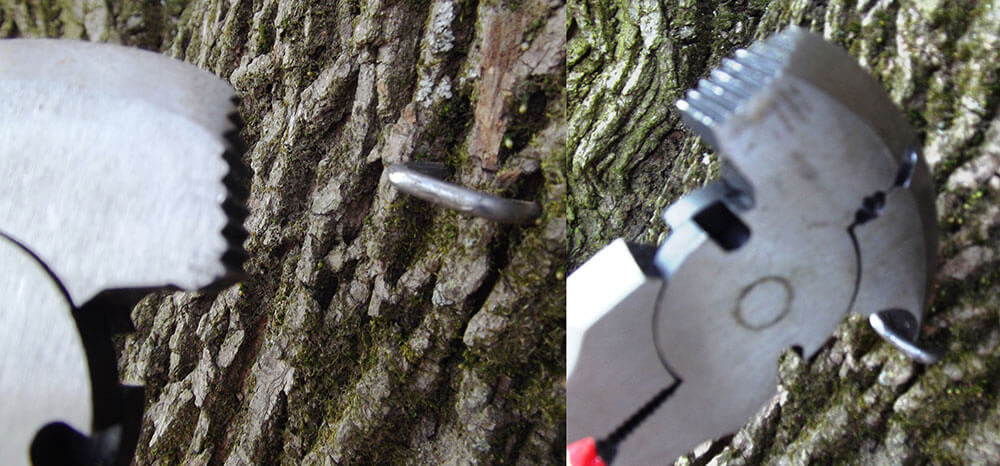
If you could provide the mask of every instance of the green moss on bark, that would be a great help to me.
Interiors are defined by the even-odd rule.
[[[997,49],[1000,24],[995,5],[958,0],[915,4],[839,1],[821,3],[785,0],[773,2],[652,2],[636,4],[605,1],[571,1],[568,85],[570,117],[570,269],[617,236],[646,243],[661,242],[665,228],[658,216],[666,206],[716,174],[716,158],[677,118],[671,103],[734,50],[792,24],[804,26],[847,48],[883,85],[918,131],[939,192],[937,203],[941,232],[938,286],[921,334],[924,344],[949,350],[942,364],[917,366],[877,339],[864,321],[849,319],[811,362],[787,352],[781,363],[781,395],[732,438],[716,442],[704,457],[681,460],[703,465],[716,455],[718,464],[845,462],[864,464],[941,464],[987,462],[1000,448],[995,427],[998,419],[996,301],[997,207],[1000,178],[991,164],[997,163],[998,127]],[[665,132],[651,132],[642,102],[655,97],[661,99],[656,110]],[[631,83],[646,83],[637,97],[621,91]],[[635,40],[644,25],[648,25],[650,40]],[[648,55],[658,57],[657,67],[641,66]]]
[[[161,294],[148,299],[133,312],[138,332],[120,341],[122,373],[133,383],[147,384],[148,407],[136,461],[229,464],[363,463],[440,462],[459,457],[472,463],[507,462],[562,463],[564,452],[562,400],[565,225],[564,73],[558,48],[556,61],[522,73],[508,97],[506,136],[513,142],[501,159],[504,179],[484,170],[467,150],[474,113],[482,40],[477,24],[487,15],[520,15],[528,51],[536,53],[563,5],[539,1],[489,5],[472,2],[232,2],[179,1],[112,4],[82,28],[87,37],[159,49],[229,79],[240,94],[253,177],[247,282],[219,294]],[[392,162],[417,158],[446,161],[455,169],[454,181],[501,195],[537,200],[546,210],[542,219],[528,226],[505,226],[451,213],[398,193],[385,182],[382,169]],[[6,0],[0,4],[0,33],[34,35],[68,35],[65,24],[83,17],[78,2],[67,0],[65,14]],[[506,318],[495,335],[465,339],[470,322],[480,315]],[[419,96],[423,79],[442,91]]]

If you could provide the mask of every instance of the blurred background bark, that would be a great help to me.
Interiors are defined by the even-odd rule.
[[[496,464],[561,464],[564,460],[564,283],[566,256],[565,183],[565,5],[557,0],[502,2],[400,0],[396,1],[168,0],[161,2],[122,0],[0,0],[0,36],[72,38],[119,43],[160,51],[203,67],[232,83],[241,97],[252,179],[248,280],[218,293],[158,293],[144,300],[132,313],[138,331],[117,340],[123,381],[146,386],[147,405],[136,464]],[[508,226],[455,214],[396,192],[382,174],[389,164],[404,160],[436,160],[455,168],[454,182],[498,194],[541,202],[544,216],[528,226]]]
[[[793,23],[817,32],[845,48],[880,81],[918,131],[937,186],[937,207],[941,234],[938,284],[921,336],[926,344],[949,350],[943,362],[930,366],[917,365],[878,339],[862,318],[847,318],[826,347],[810,363],[787,351],[781,359],[780,393],[734,436],[704,445],[680,464],[821,464],[847,462],[854,464],[1000,464],[1000,281],[1000,205],[1000,122],[998,118],[1000,43],[1000,7],[993,2],[953,1],[907,2],[835,0],[824,2],[792,1],[607,1],[575,0],[570,3],[567,88],[569,116],[569,176],[570,272],[615,237],[657,245],[666,237],[666,226],[659,217],[664,208],[687,192],[718,176],[718,156],[682,124],[673,103],[732,52]]]

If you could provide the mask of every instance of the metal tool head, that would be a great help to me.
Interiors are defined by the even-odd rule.
[[[25,244],[59,277],[75,305],[82,305],[103,290],[115,288],[146,288],[170,285],[191,290],[239,277],[245,254],[242,249],[247,172],[239,158],[243,151],[233,89],[216,77],[189,64],[147,51],[94,43],[48,40],[1,40],[0,45],[0,100],[5,104],[0,116],[0,171],[7,181],[0,185],[0,231]]]
[[[627,436],[623,436],[617,458],[625,464],[663,464],[689,451],[698,443],[736,430],[775,392],[778,354],[791,347],[808,357],[818,351],[847,313],[870,314],[892,309],[919,324],[932,282],[936,237],[933,191],[928,169],[919,154],[917,137],[879,86],[845,52],[805,30],[792,28],[727,59],[677,105],[687,123],[716,148],[723,160],[722,178],[679,200],[664,213],[672,233],[651,259],[617,243],[610,245],[568,277],[568,321],[577,322],[579,312],[571,303],[588,303],[583,324],[568,328],[571,360],[567,404],[570,438],[609,435],[656,395],[679,380],[669,399]],[[906,319],[884,319],[886,313],[875,319],[900,336],[907,330],[891,326]],[[606,277],[603,287],[580,279],[597,273]],[[595,376],[610,367],[620,378]],[[607,303],[594,296],[622,296]],[[618,281],[623,272],[636,280]]]
[[[3,298],[0,310],[0,327],[6,330],[0,341],[0,391],[4,397],[0,427],[0,450],[6,463],[16,458],[11,453],[21,451],[20,460],[12,464],[23,463],[27,450],[40,428],[52,422],[63,422],[82,431],[88,431],[92,423],[92,393],[84,346],[73,319],[71,307],[58,283],[30,253],[6,238],[0,237],[0,294]],[[25,425],[35,426],[25,430]]]
[[[111,332],[130,328],[130,308],[148,291],[171,287],[192,290],[229,284],[243,276],[246,207],[249,172],[241,160],[246,148],[239,135],[242,126],[233,89],[218,78],[191,65],[154,53],[112,45],[70,41],[0,40],[0,153],[0,232],[0,321],[7,322],[0,355],[0,394],[8,401],[0,422],[0,459],[3,464],[71,460],[78,464],[128,464],[135,446],[142,413],[142,389],[119,384]]]

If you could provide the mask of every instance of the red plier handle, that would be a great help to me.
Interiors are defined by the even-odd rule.
[[[587,437],[572,443],[567,446],[569,466],[607,466],[613,461],[619,444],[624,439],[646,419],[656,411],[682,383],[680,378],[675,376],[675,382],[662,390],[632,415],[626,421],[607,437],[599,441],[595,441],[594,437]]]
[[[567,445],[568,461],[568,466],[607,466],[607,464],[598,454],[594,437],[587,437]]]

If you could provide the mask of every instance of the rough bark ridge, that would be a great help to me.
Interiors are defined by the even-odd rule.
[[[993,2],[943,1],[913,3],[884,1],[709,1],[626,2],[577,0],[570,3],[567,88],[569,113],[570,191],[568,206],[571,264],[578,264],[616,236],[653,244],[662,241],[666,227],[658,217],[664,208],[686,192],[717,176],[717,157],[680,123],[672,103],[732,51],[793,23],[809,28],[842,45],[881,81],[920,133],[939,193],[937,203],[941,231],[939,284],[922,333],[923,342],[949,350],[942,363],[926,367],[915,364],[878,339],[861,319],[848,318],[825,348],[809,363],[788,351],[781,359],[780,394],[732,438],[703,446],[696,456],[682,459],[681,464],[796,464],[845,462],[860,464],[995,464],[1000,453],[1000,337],[998,325],[1000,239],[1000,136],[998,66],[1000,59],[1000,7]]]
[[[222,0],[149,2],[69,0],[52,2],[0,0],[0,36],[51,36],[120,42],[163,51],[229,79],[242,97],[252,177],[248,281],[219,293],[161,293],[146,299],[132,313],[138,331],[120,340],[122,379],[146,386],[148,403],[136,463],[184,464],[560,463],[564,454],[564,285],[566,242],[564,157],[565,151],[565,5],[557,0],[529,0],[511,3],[450,1],[299,2],[283,0]],[[453,181],[495,193],[540,201],[545,213],[535,224],[514,228],[448,212],[396,192],[381,174],[389,163],[413,159],[445,161],[456,170]]]

